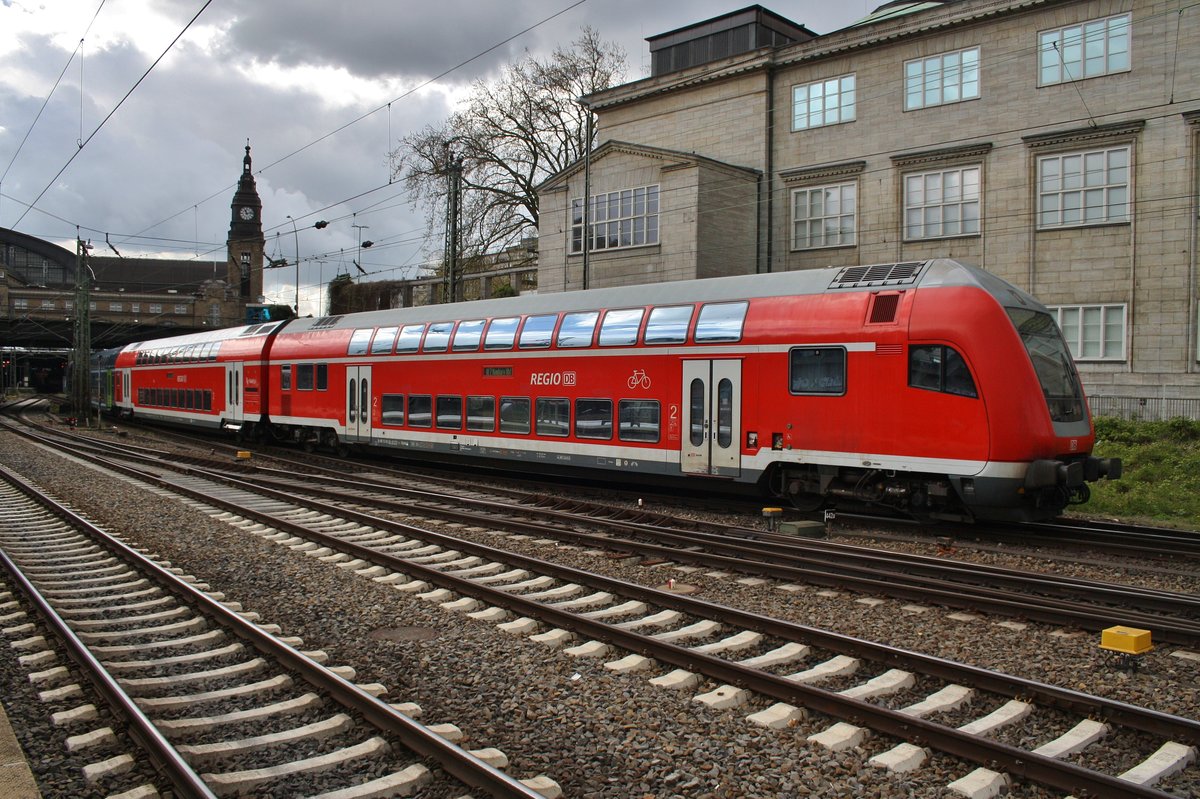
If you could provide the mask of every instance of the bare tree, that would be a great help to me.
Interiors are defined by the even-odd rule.
[[[445,122],[406,136],[393,154],[397,164],[395,176],[406,183],[413,207],[424,207],[430,234],[439,238],[445,222],[448,175],[455,166],[461,167],[461,203],[460,252],[467,259],[515,242],[538,224],[538,199],[535,186],[584,156],[587,146],[587,111],[576,100],[581,96],[610,87],[624,78],[626,54],[618,44],[602,41],[596,31],[587,26],[569,48],[559,48],[545,61],[529,56],[506,66],[500,78],[492,82],[475,81],[469,101]]]

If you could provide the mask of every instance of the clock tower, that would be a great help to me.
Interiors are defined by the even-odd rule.
[[[251,165],[250,146],[247,142],[243,164],[243,169],[231,206],[231,219],[227,244],[229,285],[238,287],[238,293],[242,302],[257,302],[263,293],[263,271],[265,244],[262,228],[261,215],[262,204],[257,191]]]

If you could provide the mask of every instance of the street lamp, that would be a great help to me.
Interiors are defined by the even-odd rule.
[[[299,282],[300,278],[299,273],[300,264],[298,244],[298,230],[296,221],[290,214],[285,217],[292,223],[293,227],[295,250],[295,304],[294,308],[296,317],[300,317],[299,308]],[[328,226],[328,222],[324,220],[319,220],[311,226],[316,229],[323,229]]]
[[[362,235],[361,231],[364,229],[369,229],[370,226],[355,224],[351,226],[357,230],[358,248],[357,258],[353,260],[354,265],[362,274],[366,275],[367,273],[360,263],[361,259],[361,249],[373,247],[373,242],[369,240],[365,242],[362,241]]]

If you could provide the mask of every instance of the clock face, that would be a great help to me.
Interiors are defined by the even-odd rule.
[[[254,217],[254,209],[250,207],[242,207],[240,210],[240,216],[243,220],[248,221],[252,220]]]

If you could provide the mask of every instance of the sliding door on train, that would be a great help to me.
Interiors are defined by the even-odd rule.
[[[372,431],[371,366],[348,366],[347,370],[346,401],[346,433],[345,437],[347,441],[369,441]]]
[[[684,433],[681,445],[681,470],[685,473],[735,477],[740,475],[741,360],[690,360],[683,363],[683,425]]]
[[[226,424],[239,428],[243,421],[243,364],[239,362],[225,364],[226,378],[226,397],[224,419]]]

